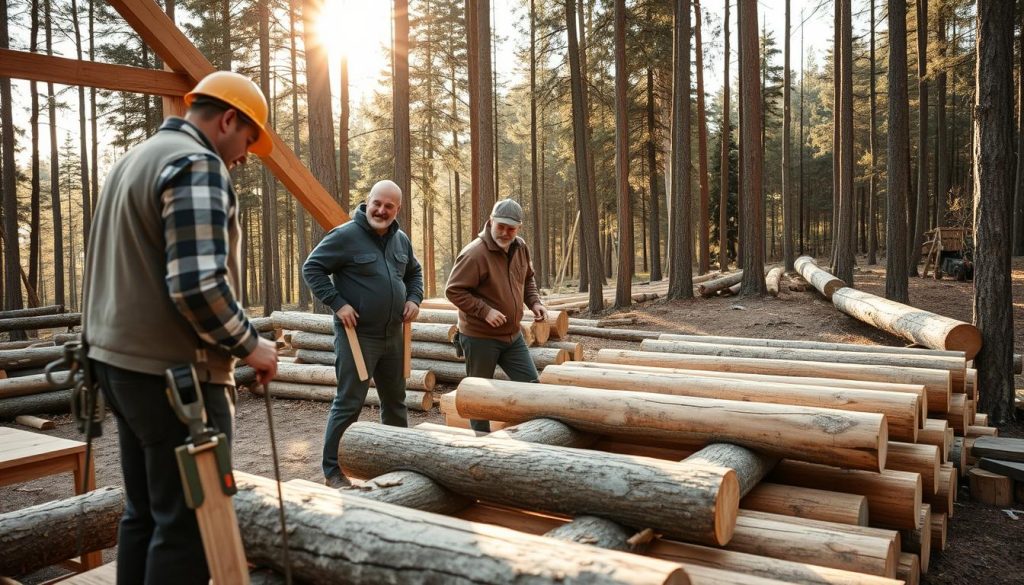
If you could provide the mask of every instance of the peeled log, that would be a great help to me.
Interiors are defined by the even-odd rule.
[[[81,325],[81,313],[62,313],[58,314],[0,319],[0,332],[46,329],[70,327]]]
[[[67,372],[56,372],[55,378],[64,383],[54,385],[48,381],[45,374],[36,374],[28,376],[0,379],[0,399],[20,396],[24,396],[69,388],[73,385]]]
[[[31,573],[41,568],[68,560],[87,552],[99,551],[116,545],[118,527],[124,508],[124,495],[121,487],[104,487],[66,499],[53,501],[0,515],[0,575],[18,576]]]
[[[334,333],[333,324],[334,316],[330,315],[318,314],[294,311],[274,311],[271,315],[272,322],[275,328],[301,331],[331,335]]]
[[[697,342],[662,340],[644,340],[641,345],[641,351],[647,351],[740,358],[774,359],[779,360],[891,366],[947,370],[952,374],[953,392],[963,392],[966,375],[966,364],[963,358],[939,356],[920,356],[823,350],[716,344]]]
[[[735,533],[727,548],[731,550],[813,564],[891,578],[895,577],[899,547],[898,532],[865,527],[817,521],[744,510],[739,513]]]
[[[952,394],[950,404],[945,418],[957,435],[962,436],[965,434],[968,426],[968,411],[967,398],[965,394]]]
[[[768,293],[774,297],[778,296],[780,283],[781,278],[785,271],[784,267],[779,266],[774,268],[769,271],[766,277],[766,284]]]
[[[277,398],[318,401],[323,402],[332,402],[337,394],[336,386],[287,382],[275,380],[269,383],[271,396]],[[419,411],[429,411],[433,405],[432,393],[407,389],[404,402],[407,408]],[[368,391],[364,405],[380,406],[380,398],[375,388],[371,387]],[[256,385],[252,387],[252,393],[263,396],[263,385]]]
[[[868,505],[865,496],[852,494],[762,482],[741,500],[740,509],[771,513],[830,522],[864,526],[868,525]]]
[[[924,445],[890,441],[888,446],[887,455],[886,469],[916,473],[921,474],[923,494],[935,494],[938,490],[939,472],[941,464],[939,448],[933,445]]]
[[[944,514],[931,514],[931,546],[932,550],[942,551],[946,550],[948,521],[948,516]]]
[[[919,396],[911,394],[868,390],[836,389],[823,385],[817,386],[782,383],[771,383],[667,373],[661,374],[634,371],[606,370],[560,366],[551,366],[542,371],[540,383],[620,390],[636,390],[644,392],[751,402],[794,405],[884,414],[888,423],[888,431],[891,438],[912,442],[916,439],[922,409]]]
[[[757,347],[771,347],[801,349],[811,349],[837,351],[848,351],[868,353],[882,353],[917,356],[966,357],[962,351],[935,350],[924,348],[887,346],[850,343],[843,343],[765,338],[753,338],[726,336],[675,334],[663,334],[659,339],[669,341],[689,341],[693,342],[748,346]]]
[[[605,328],[584,326],[568,325],[568,334],[623,341],[631,341],[638,342],[647,339],[657,339],[662,332],[627,329]]]
[[[563,341],[549,341],[543,345],[545,347],[553,349],[563,349],[567,351],[569,355],[568,361],[582,361],[584,358],[584,352],[582,344],[577,342]]]
[[[456,399],[458,413],[461,417],[515,422],[543,416],[560,420],[579,429],[597,434],[660,442],[667,445],[730,442],[767,454],[841,465],[849,468],[879,470],[884,468],[887,428],[884,415],[804,407],[642,393],[499,381],[467,377],[459,386]]]
[[[904,528],[919,528],[919,510],[922,503],[922,482],[919,474],[889,470],[878,473],[856,470],[849,470],[797,461],[782,460],[768,477],[771,482],[863,495],[867,498],[869,509],[869,521],[871,525],[895,529]]]
[[[899,564],[897,570],[897,578],[907,585],[918,585],[920,581],[920,564],[917,555],[909,553],[901,553],[899,559]]]
[[[0,369],[8,371],[20,369],[44,366],[51,362],[62,358],[64,354],[64,349],[61,345],[52,347],[30,348],[0,351]]]
[[[684,572],[677,564],[559,541],[345,495],[312,494],[287,484],[282,486],[287,518],[291,519],[289,537],[291,572],[298,580],[317,583],[354,582],[391,584],[420,583],[561,583],[565,584],[598,583],[619,584],[688,583]],[[239,492],[233,498],[247,556],[251,562],[265,563],[282,570],[277,485],[273,480],[235,471]]]
[[[848,389],[903,393],[915,396],[921,405],[921,421],[927,419],[927,394],[924,386],[917,384],[904,384],[841,379],[837,378],[789,376],[763,374],[728,372],[712,370],[685,369],[602,362],[568,361],[561,365],[566,368],[621,371],[647,373],[655,375],[668,374],[684,375],[696,377],[739,380],[767,384],[792,384],[829,387],[835,389]]]
[[[851,288],[847,287],[834,292],[833,302],[839,310],[875,327],[929,348],[938,349],[964,351],[967,360],[973,360],[981,346],[981,335],[977,328],[973,325],[893,301]]]
[[[946,371],[905,367],[796,361],[750,358],[736,358],[609,349],[600,349],[595,362],[612,363],[698,370],[711,370],[724,372],[827,378],[922,385],[926,388],[929,412],[944,412],[948,409],[951,392],[951,374]]]
[[[817,266],[813,258],[806,256],[801,256],[795,260],[794,266],[801,275],[806,280],[828,299],[832,300],[835,292],[840,289],[847,286],[845,282]]]
[[[60,390],[50,392],[10,398],[0,399],[0,420],[12,420],[21,415],[32,414],[62,414],[70,412],[71,390]]]
[[[937,493],[926,496],[925,501],[931,504],[932,514],[945,514],[951,518],[954,516],[954,503],[957,497],[958,479],[959,475],[951,463],[944,463],[940,468]]]
[[[273,382],[292,382],[306,384],[337,386],[336,370],[333,366],[305,364],[292,364],[281,362],[278,366],[277,374]],[[429,371],[414,369],[406,382],[407,389],[429,392],[433,390],[435,383],[435,378]],[[371,377],[370,385],[375,386]]]
[[[485,437],[471,438],[356,422],[342,436],[340,461],[346,473],[358,477],[373,477],[396,469],[413,470],[428,476],[456,493],[507,505],[574,515],[595,514],[627,525],[649,527],[684,539],[722,545],[730,539],[738,507],[738,484],[732,469],[669,462]]]
[[[736,272],[721,276],[715,279],[697,284],[698,293],[703,297],[709,297],[740,282],[743,276],[743,271],[741,270]]]
[[[918,432],[918,436],[917,443],[933,445],[939,447],[941,461],[949,459],[951,446],[947,435],[948,421],[928,418],[923,421],[923,426]]]
[[[932,519],[931,508],[929,504],[923,504],[920,509],[921,521],[921,529],[905,529],[900,531],[901,537],[902,552],[915,554],[918,558],[921,572],[927,573],[930,561],[932,526]]]

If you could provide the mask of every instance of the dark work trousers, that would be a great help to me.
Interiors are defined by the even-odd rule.
[[[496,367],[500,365],[502,369],[512,381],[538,383],[539,376],[528,347],[521,333],[511,343],[488,338],[470,337],[460,333],[458,338],[464,354],[467,377],[493,378]],[[470,424],[473,430],[480,432],[490,432],[490,421],[470,419]]]
[[[166,385],[164,377],[125,370],[108,364],[94,362],[97,379],[116,418],[126,499],[125,512],[119,524],[117,566],[117,583],[122,584],[207,584],[210,577],[195,512],[187,507],[174,449],[187,441],[188,430],[172,410],[165,391]],[[234,406],[230,387],[204,383],[202,389],[208,424],[226,434],[230,442],[233,431]]]
[[[369,380],[360,381],[344,327],[335,319],[334,323],[336,360],[335,364],[338,383],[337,392],[331,406],[325,431],[322,464],[323,472],[326,478],[341,476],[338,460],[339,444],[344,431],[359,418],[369,387]],[[406,382],[403,372],[403,337],[400,329],[398,333],[382,338],[365,336],[357,333],[367,372],[374,381],[381,405],[381,422],[386,425],[408,427],[407,408],[405,404]]]

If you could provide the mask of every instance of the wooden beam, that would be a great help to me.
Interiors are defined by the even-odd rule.
[[[82,86],[163,96],[182,96],[192,88],[193,81],[185,74],[60,57],[0,48],[0,77],[4,77]]]
[[[171,68],[190,77],[193,84],[216,69],[206,58],[174,24],[157,3],[150,0],[110,0],[108,2],[159,56]],[[324,229],[329,230],[349,220],[349,216],[315,178],[286,144],[272,129],[268,129],[274,146],[272,153],[266,157],[261,157],[264,163]]]

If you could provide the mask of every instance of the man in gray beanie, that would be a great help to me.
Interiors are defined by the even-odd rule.
[[[456,346],[464,353],[467,376],[493,378],[496,366],[500,365],[505,373],[514,381],[537,382],[539,376],[520,329],[525,303],[538,321],[546,319],[547,311],[540,299],[528,248],[524,240],[517,235],[522,224],[524,212],[515,200],[505,199],[495,203],[488,221],[478,236],[460,252],[447,282],[445,295],[459,310]],[[472,420],[471,425],[474,430],[489,432],[489,420]]]

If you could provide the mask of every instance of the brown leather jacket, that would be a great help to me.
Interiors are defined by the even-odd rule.
[[[524,239],[517,237],[506,252],[491,238],[489,220],[477,237],[460,252],[447,282],[445,295],[459,310],[458,328],[460,333],[472,337],[492,338],[510,343],[519,333],[525,305],[532,308],[540,300],[528,249]],[[492,327],[484,320],[491,308],[504,314],[508,320],[501,327]]]

